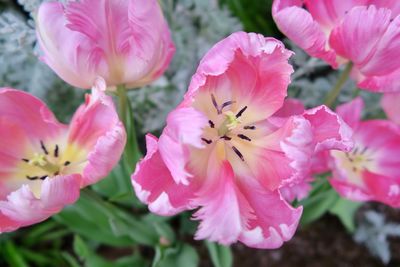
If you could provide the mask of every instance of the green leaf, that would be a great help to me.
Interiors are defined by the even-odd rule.
[[[157,247],[156,255],[155,259],[153,263],[153,267],[197,267],[199,264],[199,257],[196,250],[191,246],[187,244],[180,244],[176,247],[171,247],[167,248],[161,247]]]
[[[79,201],[73,205],[66,208],[60,213],[53,217],[58,221],[64,224],[76,233],[101,243],[113,246],[127,246],[138,243],[152,246],[158,244],[159,237],[154,227],[141,219],[135,217],[124,210],[105,201],[89,190],[83,190]]]
[[[327,212],[332,208],[339,199],[338,194],[331,188],[327,189],[329,190],[324,191],[320,191],[316,194],[311,195],[305,200],[299,202],[299,204],[303,206],[304,210],[303,209],[303,214],[301,220],[301,225],[307,225],[323,216]]]
[[[205,243],[209,252],[212,261],[214,265],[214,267],[231,267],[233,264],[233,260],[232,253],[230,247],[223,246],[218,244],[206,241]]]
[[[67,261],[70,267],[81,267],[81,266],[77,260],[70,254],[66,252],[62,252],[62,254],[63,258]]]
[[[2,256],[9,266],[18,267],[28,267],[29,265],[24,258],[17,247],[15,246],[13,242],[9,241],[8,241],[3,245],[1,250],[2,254]]]
[[[335,204],[329,211],[331,213],[337,216],[340,220],[347,230],[348,232],[353,233],[355,230],[355,215],[357,211],[362,205],[362,203],[358,202],[354,202],[346,199],[340,198]]]

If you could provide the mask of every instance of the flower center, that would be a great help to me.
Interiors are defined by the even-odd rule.
[[[211,93],[211,102],[216,111],[216,114],[209,116],[209,129],[205,131],[205,135],[212,137],[210,138],[202,137],[202,141],[209,145],[216,143],[216,151],[220,158],[225,158],[226,155],[225,150],[225,146],[228,146],[242,161],[246,161],[242,152],[234,145],[232,141],[240,140],[247,142],[253,141],[242,131],[255,130],[257,127],[250,125],[244,125],[242,128],[243,122],[242,117],[248,108],[249,107],[245,106],[235,113],[231,110],[225,111],[223,110],[237,103],[235,101],[231,100],[219,105],[215,96]]]
[[[369,163],[373,160],[371,156],[368,152],[368,148],[367,146],[363,147],[356,146],[351,152],[347,153],[345,153],[345,156],[349,163],[350,163],[352,172],[358,173],[359,172],[368,168]]]
[[[71,164],[72,162],[66,161],[61,164],[59,158],[60,150],[59,152],[59,147],[57,144],[51,154],[43,142],[44,141],[40,141],[41,153],[35,153],[31,159],[21,159],[26,163],[31,166],[35,167],[33,173],[35,174],[29,173],[25,175],[26,179],[31,180],[39,180],[37,179],[43,180],[49,177],[57,176],[62,172],[63,168]],[[35,175],[39,173],[41,175]]]

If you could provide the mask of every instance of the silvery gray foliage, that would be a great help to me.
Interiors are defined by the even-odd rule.
[[[217,0],[163,0],[161,3],[169,23],[176,47],[176,53],[172,62],[164,77],[157,81],[153,84],[144,88],[130,92],[130,94],[136,113],[136,117],[143,126],[141,129],[143,133],[161,129],[164,125],[167,114],[180,102],[189,85],[191,77],[195,72],[200,60],[204,55],[214,44],[235,31],[243,30],[240,22],[230,14],[227,8],[220,7]]]
[[[304,51],[288,40],[284,40],[288,48],[294,51],[295,55],[291,58],[291,62],[296,72],[291,76],[292,82],[289,88],[289,96],[297,98],[302,100],[306,107],[310,108],[315,107],[324,103],[325,99],[329,92],[334,86],[343,70],[344,66],[343,66],[338,70],[334,70],[325,62],[319,59],[308,56]],[[358,95],[362,97],[365,103],[365,107],[363,111],[363,118],[371,118],[382,117],[382,112],[380,102],[381,94],[372,93],[364,90],[357,89],[357,85],[352,79],[348,79],[338,97],[338,103],[340,104],[348,102],[355,98]]]
[[[388,238],[391,237],[400,237],[400,224],[388,222],[387,223],[384,214],[379,213],[374,211],[367,211],[365,214],[365,219],[361,222],[356,231],[354,235],[354,239],[357,243],[364,244],[369,250],[372,254],[380,258],[384,264],[389,264],[391,257],[390,246]]]
[[[18,0],[18,2],[29,15],[29,17],[13,9],[9,8],[0,13],[0,63],[0,87],[12,87],[27,91],[33,94],[47,102],[60,119],[64,121],[68,119],[77,105],[82,101],[83,92],[73,88],[58,78],[49,67],[39,60],[39,49],[37,48],[33,17],[42,0]]]

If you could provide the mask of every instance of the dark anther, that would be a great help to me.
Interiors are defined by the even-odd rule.
[[[49,176],[46,175],[39,178],[42,180],[44,180]]]
[[[208,144],[211,144],[212,142],[213,141],[203,138],[201,138],[201,140]]]
[[[39,179],[39,177],[37,176],[32,176],[34,177],[28,176],[25,177],[29,180],[33,180],[31,181]]]
[[[351,162],[353,162],[354,161],[352,157],[351,158],[348,152],[346,152],[345,155],[347,159]]]
[[[222,138],[220,139],[223,139],[227,141],[230,141],[232,138],[225,135],[220,137]]]
[[[31,162],[27,159],[23,158],[22,161],[23,161],[27,163]]]
[[[212,93],[211,96],[212,102],[217,111],[218,114],[221,114],[221,112],[219,108],[216,100],[214,95]]]
[[[366,147],[364,147],[360,153],[361,156],[363,154],[369,149],[367,145]]]
[[[226,107],[233,104],[234,103],[236,102],[234,101],[228,101],[224,103],[223,103],[220,110],[221,111]]]
[[[246,105],[245,107],[240,110],[236,115],[236,119],[237,118],[241,117],[244,112],[246,111],[247,107]]]
[[[64,164],[64,166],[67,166],[71,164],[71,162],[70,161],[66,161]]]
[[[234,146],[232,146],[233,151],[234,151],[241,160],[244,161],[244,158],[241,152]]]
[[[257,128],[254,126],[244,126],[244,129],[247,130],[254,130]]]
[[[359,148],[357,147],[353,150],[352,154],[355,155],[358,153]]]
[[[245,135],[241,134],[238,134],[237,136],[242,139],[247,141],[251,141],[251,139]]]
[[[49,154],[42,140],[41,142],[40,140],[41,148],[44,152],[47,156]]]
[[[352,170],[353,172],[357,172],[357,168],[355,167],[353,167]]]
[[[215,124],[210,120],[208,122],[211,128],[215,128]]]
[[[54,153],[54,157],[58,157],[59,155],[59,148],[57,144],[55,147]]]
[[[57,172],[54,173],[54,176],[60,175],[59,174],[58,170]]]

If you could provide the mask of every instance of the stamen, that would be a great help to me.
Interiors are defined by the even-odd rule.
[[[64,166],[67,166],[71,164],[71,162],[70,161],[66,161],[64,164]]]
[[[49,176],[46,175],[41,177],[40,176],[40,180],[44,180]]]
[[[34,176],[32,177],[27,175],[26,178],[29,180],[33,180],[31,181],[36,180],[40,178],[38,176]]]
[[[59,174],[58,170],[57,172],[54,173],[54,176],[60,175]]]
[[[364,154],[369,148],[368,146],[365,146],[361,152],[360,151],[360,155]]]
[[[216,100],[214,95],[212,93],[211,96],[212,102],[214,106],[217,111],[218,114],[221,114],[222,113],[219,108]]]
[[[223,109],[228,106],[233,104],[234,103],[236,102],[234,101],[228,101],[224,103],[223,103],[220,110],[221,110],[221,113]]]
[[[211,128],[215,128],[215,124],[210,120],[208,122]]]
[[[237,118],[241,117],[244,112],[245,112],[248,107],[246,106],[240,110],[236,115],[236,119]]]
[[[206,138],[201,138],[201,140],[208,144],[211,144],[212,142],[212,140],[204,139]]]
[[[251,141],[251,139],[245,135],[241,134],[238,134],[237,136],[242,139],[247,141]]]
[[[234,146],[232,146],[233,151],[234,151],[241,160],[244,161],[244,158],[241,152]]]
[[[230,141],[232,138],[225,135],[220,137],[222,138],[220,139],[223,139],[227,141]]]
[[[244,126],[244,129],[247,130],[255,130],[256,128],[256,126]]]
[[[59,155],[59,148],[57,144],[55,147],[54,153],[54,157],[58,157]]]
[[[30,161],[30,160],[24,158],[21,160],[27,163],[31,162]]]
[[[352,154],[354,155],[358,153],[359,148],[357,147],[353,150]]]
[[[47,156],[49,154],[42,140],[40,141],[41,147],[41,148]]]

